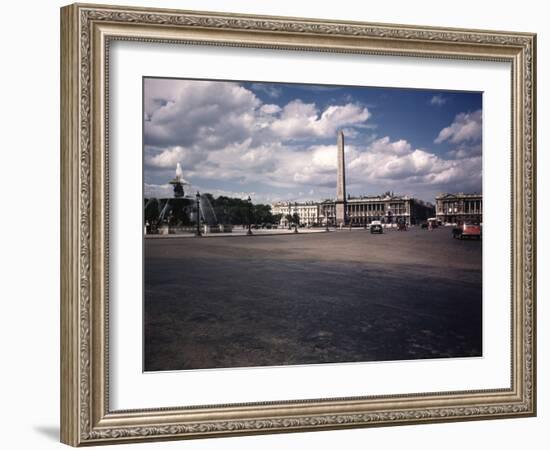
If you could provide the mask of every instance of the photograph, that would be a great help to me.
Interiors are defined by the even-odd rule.
[[[441,358],[479,358],[484,356],[482,266],[483,203],[483,92],[431,89],[180,78],[143,76],[143,130],[143,162],[143,224],[143,257],[143,368],[144,372],[421,360]]]

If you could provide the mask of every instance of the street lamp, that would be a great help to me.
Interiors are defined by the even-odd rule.
[[[202,235],[200,227],[200,194],[198,190],[196,193],[196,227],[195,236],[197,237],[201,237]]]
[[[249,195],[247,199],[248,203],[248,230],[246,234],[248,235],[252,235],[253,234],[251,230],[251,225],[252,207],[251,198]]]

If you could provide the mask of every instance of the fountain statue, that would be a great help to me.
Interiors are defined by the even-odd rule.
[[[190,185],[183,177],[183,171],[181,165],[177,162],[175,177],[169,182],[173,187],[173,198],[152,198],[144,199],[144,218],[146,234],[175,234],[192,232],[199,235],[196,231],[197,226],[204,227],[204,233],[223,231],[231,231],[231,227],[226,225],[225,227],[219,224],[216,214],[210,200],[211,196],[208,194],[186,195],[184,187]]]
[[[183,178],[183,172],[180,164],[178,161],[176,168],[176,175],[174,179],[169,182],[169,184],[173,185],[174,194],[174,198],[180,198],[184,197],[184,190],[183,188],[184,184],[188,184]]]

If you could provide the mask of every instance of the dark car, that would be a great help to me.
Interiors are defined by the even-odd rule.
[[[481,239],[481,226],[478,224],[468,223],[464,223],[453,228],[452,232],[453,238],[459,239],[463,239],[467,238],[472,239]]]
[[[383,229],[382,224],[378,221],[373,221],[370,227],[370,232],[371,234],[376,233],[383,233]]]
[[[400,231],[407,231],[407,227],[406,223],[402,222],[401,222],[397,224],[397,230]]]

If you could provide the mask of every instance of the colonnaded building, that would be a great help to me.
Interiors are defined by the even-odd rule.
[[[472,194],[458,193],[439,194],[436,198],[436,218],[443,223],[462,223],[466,222],[480,224],[482,223],[482,195],[477,193]]]
[[[402,223],[409,225],[419,224],[434,216],[435,210],[433,205],[411,197],[395,195],[389,192],[378,196],[366,196],[352,197],[346,195],[344,139],[344,135],[341,130],[338,134],[337,168],[336,199],[329,199],[319,202],[278,202],[272,205],[272,214],[282,214],[281,225],[289,225],[286,216],[297,214],[300,219],[300,223],[307,226],[342,225],[366,225],[376,220],[389,224]]]

